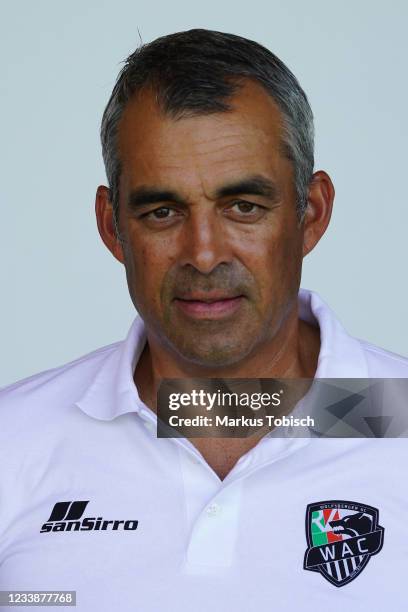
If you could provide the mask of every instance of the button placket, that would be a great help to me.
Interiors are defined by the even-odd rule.
[[[229,567],[233,564],[239,530],[239,522],[243,482],[240,480],[220,489],[214,496],[211,501],[204,506],[193,526],[186,554],[185,573],[199,574],[208,572],[220,567]]]

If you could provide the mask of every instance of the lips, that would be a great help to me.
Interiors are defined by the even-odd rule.
[[[217,292],[199,293],[195,292],[183,297],[177,297],[175,300],[177,307],[186,315],[192,318],[199,319],[217,319],[229,316],[237,311],[244,299],[243,295],[230,296]]]
[[[198,301],[208,303],[230,299],[240,297],[240,294],[234,293],[227,294],[218,290],[212,290],[214,291],[200,292],[197,291],[186,294],[182,294],[178,295],[176,299],[179,299],[185,301]]]

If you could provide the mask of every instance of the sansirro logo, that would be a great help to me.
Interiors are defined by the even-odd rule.
[[[99,531],[136,530],[138,526],[138,520],[105,520],[101,517],[86,517],[81,519],[90,500],[86,501],[60,502],[56,503],[47,522],[43,524],[39,533],[67,531]]]

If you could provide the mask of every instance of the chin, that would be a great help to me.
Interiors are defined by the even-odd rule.
[[[233,347],[226,347],[225,344],[221,346],[210,346],[207,348],[201,347],[198,349],[199,340],[196,345],[190,346],[175,347],[178,353],[183,360],[195,365],[205,368],[215,368],[219,369],[235,365],[239,363],[248,356],[253,346],[248,346],[247,350],[243,350],[243,343]]]

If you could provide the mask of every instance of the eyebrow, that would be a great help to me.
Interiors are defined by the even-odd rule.
[[[127,204],[129,208],[134,209],[145,206],[150,204],[161,203],[165,201],[169,202],[169,201],[180,204],[184,203],[183,199],[179,197],[176,193],[170,190],[163,190],[151,187],[139,187],[131,192],[129,195]]]
[[[216,192],[216,197],[221,198],[223,197],[243,194],[258,195],[266,197],[274,201],[278,200],[281,194],[277,185],[269,179],[260,175],[256,175],[234,182],[232,182],[220,188]]]
[[[215,198],[220,198],[245,194],[262,196],[267,198],[274,202],[278,201],[281,197],[281,193],[277,185],[269,179],[260,175],[253,175],[240,180],[231,182],[219,188],[215,191]],[[185,205],[186,203],[185,199],[172,190],[142,186],[133,190],[129,195],[127,204],[130,209],[135,209],[149,205],[158,203],[169,202]]]

